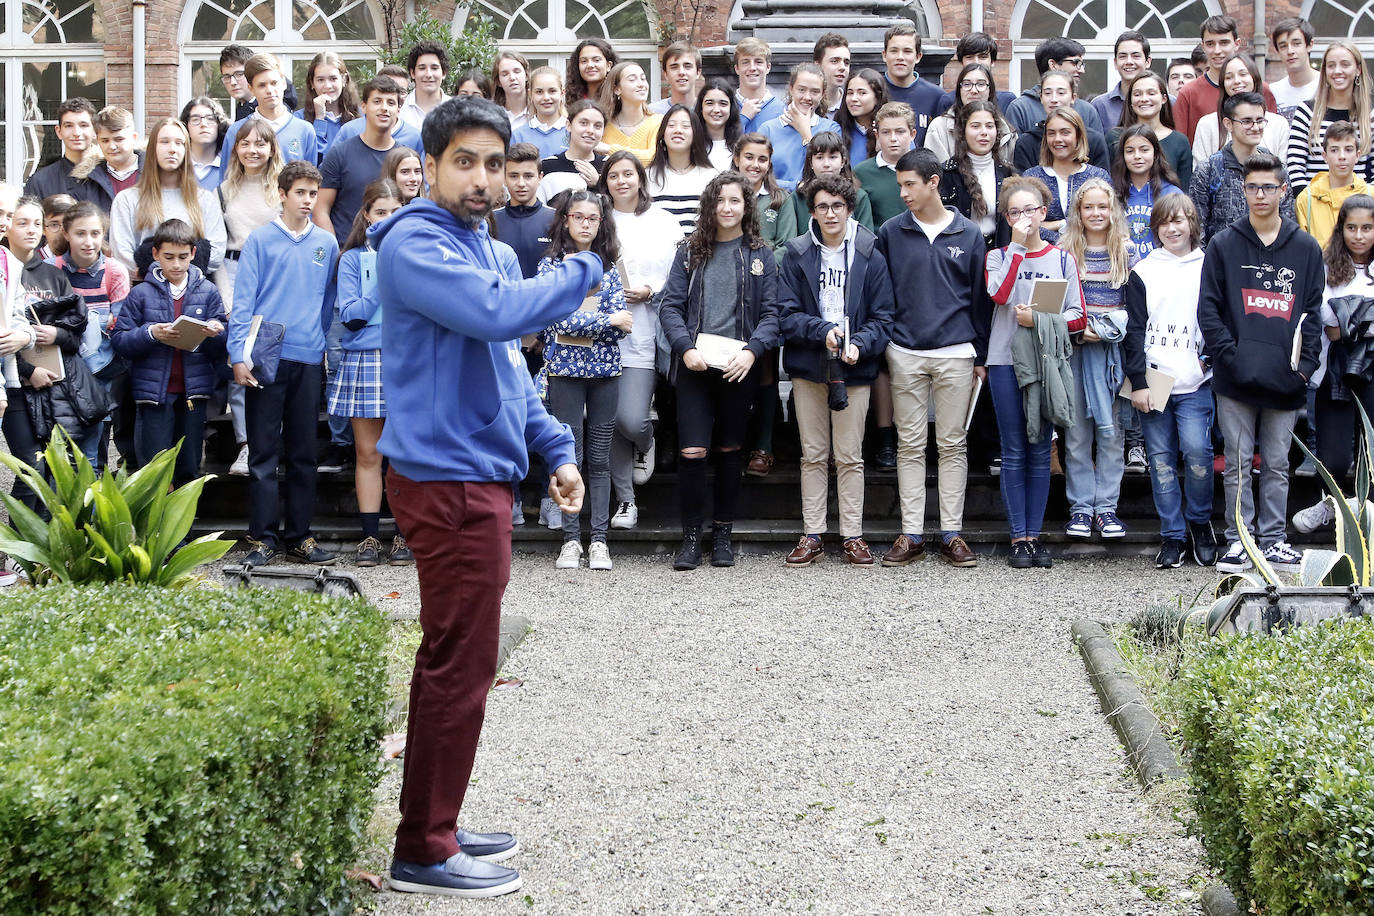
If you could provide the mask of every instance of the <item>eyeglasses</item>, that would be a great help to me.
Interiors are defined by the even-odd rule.
[[[1250,183],[1244,184],[1244,193],[1258,196],[1269,196],[1278,193],[1282,185],[1271,183],[1262,184]]]
[[[848,204],[844,202],[838,202],[827,204],[817,204],[812,208],[815,213],[822,214],[842,214],[848,212],[849,208]]]
[[[1024,217],[1029,217],[1034,215],[1038,212],[1047,209],[1043,206],[1038,206],[1021,209],[1008,210],[1007,215],[1008,222],[1014,222],[1019,220]]]
[[[591,225],[599,224],[603,218],[598,214],[584,214],[570,213],[566,215],[569,220],[576,221],[586,224]]]
[[[1069,57],[1071,58],[1066,58],[1060,61],[1060,65],[1069,65],[1077,68],[1083,66],[1083,57]]]
[[[221,80],[225,83],[230,83],[245,79],[245,70],[240,69],[237,70],[221,74]]]
[[[1261,129],[1267,124],[1267,117],[1259,117],[1257,118],[1245,118],[1233,120],[1233,123],[1238,125],[1246,130]]]
[[[206,124],[215,123],[216,119],[214,115],[210,114],[192,114],[187,119],[187,126],[193,126],[199,124]]]
[[[968,90],[987,90],[991,84],[987,81],[983,80],[974,81],[970,80],[965,80],[959,83],[961,89]]]

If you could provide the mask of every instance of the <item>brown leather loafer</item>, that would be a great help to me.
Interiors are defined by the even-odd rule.
[[[770,453],[760,450],[754,450],[751,454],[745,472],[748,476],[759,477],[766,477],[772,469],[774,464],[774,456]]]
[[[874,565],[874,558],[867,543],[860,537],[843,540],[843,552],[848,563],[855,566],[870,567]]]
[[[894,542],[892,547],[882,558],[881,562],[883,566],[891,567],[906,566],[923,555],[925,548],[924,541],[918,542],[914,541],[903,533]]]
[[[965,568],[976,567],[978,563],[977,557],[972,551],[961,536],[957,536],[948,543],[942,543],[940,549],[940,557],[950,565],[957,568]]]
[[[823,548],[821,540],[807,535],[802,535],[796,547],[785,557],[785,566],[790,567],[803,567],[811,565],[823,557]]]

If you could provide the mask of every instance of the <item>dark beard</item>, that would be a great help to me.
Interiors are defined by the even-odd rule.
[[[475,230],[486,220],[487,215],[490,211],[490,198],[484,198],[487,204],[486,211],[480,214],[473,211],[462,199],[452,200],[435,197],[434,202],[448,211],[460,222],[469,228]]]

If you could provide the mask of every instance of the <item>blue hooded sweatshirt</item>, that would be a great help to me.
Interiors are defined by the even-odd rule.
[[[574,440],[568,428],[550,417],[537,396],[517,340],[523,335],[536,333],[570,315],[602,276],[602,264],[594,253],[574,253],[545,276],[524,280],[513,248],[490,238],[485,222],[473,230],[431,201],[417,200],[369,230],[369,241],[378,251],[378,286],[386,318],[382,324],[383,376],[389,419],[378,447],[398,472],[416,481],[504,482],[522,479],[528,471],[528,451],[540,453],[552,468],[575,462]]]

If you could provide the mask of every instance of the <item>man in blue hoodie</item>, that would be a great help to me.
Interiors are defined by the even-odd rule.
[[[378,255],[378,287],[382,303],[382,371],[389,418],[378,448],[390,461],[386,494],[417,561],[421,595],[422,638],[412,679],[404,773],[390,884],[394,890],[468,897],[498,896],[522,886],[518,872],[493,863],[515,854],[520,846],[510,834],[479,834],[455,828],[483,723],[486,696],[496,674],[501,599],[510,574],[511,482],[525,477],[529,450],[541,454],[553,470],[548,491],[563,511],[577,513],[584,491],[570,429],[549,417],[535,392],[519,348],[519,337],[542,330],[573,313],[602,276],[602,262],[591,252],[573,254],[541,278],[524,280],[514,250],[490,237],[485,222],[503,181],[511,128],[504,110],[487,99],[453,97],[427,115],[422,130],[430,200],[417,200],[369,231]]]

